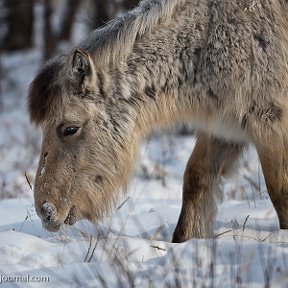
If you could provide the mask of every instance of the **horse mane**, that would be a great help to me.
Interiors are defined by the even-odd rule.
[[[137,38],[141,37],[144,33],[149,32],[159,24],[171,19],[177,6],[188,0],[142,0],[138,6],[132,10],[127,12],[121,16],[113,19],[103,27],[92,32],[89,37],[74,48],[70,53],[74,53],[75,49],[83,49],[88,52],[94,60],[95,64],[100,65],[115,63],[127,57],[131,51]],[[62,100],[61,93],[61,86],[59,82],[61,70],[64,74],[63,67],[72,54],[68,54],[57,58],[49,62],[40,70],[33,81],[30,85],[28,96],[28,108],[31,121],[38,125],[46,119],[49,114],[53,114],[58,110]]]
[[[79,44],[76,48],[81,48],[87,51],[94,59],[96,64],[105,65],[105,64],[114,63],[126,58],[132,50],[132,49],[137,38],[138,40],[144,33],[149,32],[159,24],[169,20],[173,15],[177,6],[183,3],[187,2],[187,0],[142,0],[138,6],[119,17],[114,18],[103,27],[92,32],[89,37]]]

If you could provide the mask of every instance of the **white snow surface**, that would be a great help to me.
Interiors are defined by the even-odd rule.
[[[171,240],[173,231],[177,222],[181,206],[182,175],[187,161],[195,143],[193,136],[178,136],[174,133],[155,133],[151,139],[143,141],[136,170],[126,195],[118,204],[111,216],[105,218],[97,225],[82,220],[72,227],[64,226],[59,233],[49,233],[43,229],[40,221],[35,212],[33,201],[33,194],[25,178],[25,172],[32,185],[40,150],[41,133],[29,123],[26,107],[27,88],[35,73],[39,62],[39,53],[31,51],[19,54],[2,55],[1,60],[6,72],[2,82],[2,109],[0,113],[0,199],[0,242],[0,287],[222,287],[288,287],[288,231],[280,230],[276,213],[268,196],[256,152],[252,147],[246,152],[234,177],[226,180],[223,185],[224,197],[215,222],[213,239],[193,239],[183,244],[172,244]]]

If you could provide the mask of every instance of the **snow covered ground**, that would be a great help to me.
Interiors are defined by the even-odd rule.
[[[242,160],[237,176],[223,183],[224,201],[220,206],[214,229],[215,239],[205,240],[194,239],[182,244],[171,244],[171,238],[180,212],[182,177],[186,162],[194,146],[193,136],[178,136],[174,133],[156,134],[149,141],[143,140],[139,162],[127,194],[111,216],[106,218],[97,226],[82,220],[71,228],[66,226],[58,233],[49,233],[43,229],[34,209],[32,192],[26,180],[25,173],[31,182],[37,165],[41,135],[29,122],[25,106],[27,85],[32,79],[39,62],[39,55],[37,50],[13,55],[2,55],[1,60],[5,73],[2,90],[0,120],[0,200],[0,237],[0,287],[173,287],[288,287],[288,231],[279,230],[277,217],[267,193],[257,155],[253,149],[248,150]]]

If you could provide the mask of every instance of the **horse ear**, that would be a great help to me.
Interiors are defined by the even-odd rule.
[[[76,78],[80,83],[81,85],[88,77],[89,79],[92,74],[92,65],[91,60],[87,52],[83,50],[78,49],[74,51],[74,54],[72,60],[72,70],[73,78]]]

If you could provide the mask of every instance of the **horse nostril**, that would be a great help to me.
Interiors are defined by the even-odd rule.
[[[44,220],[51,222],[49,221],[54,221],[56,212],[56,208],[53,204],[48,202],[44,202],[41,209],[41,213],[43,217],[44,218],[46,219]]]

